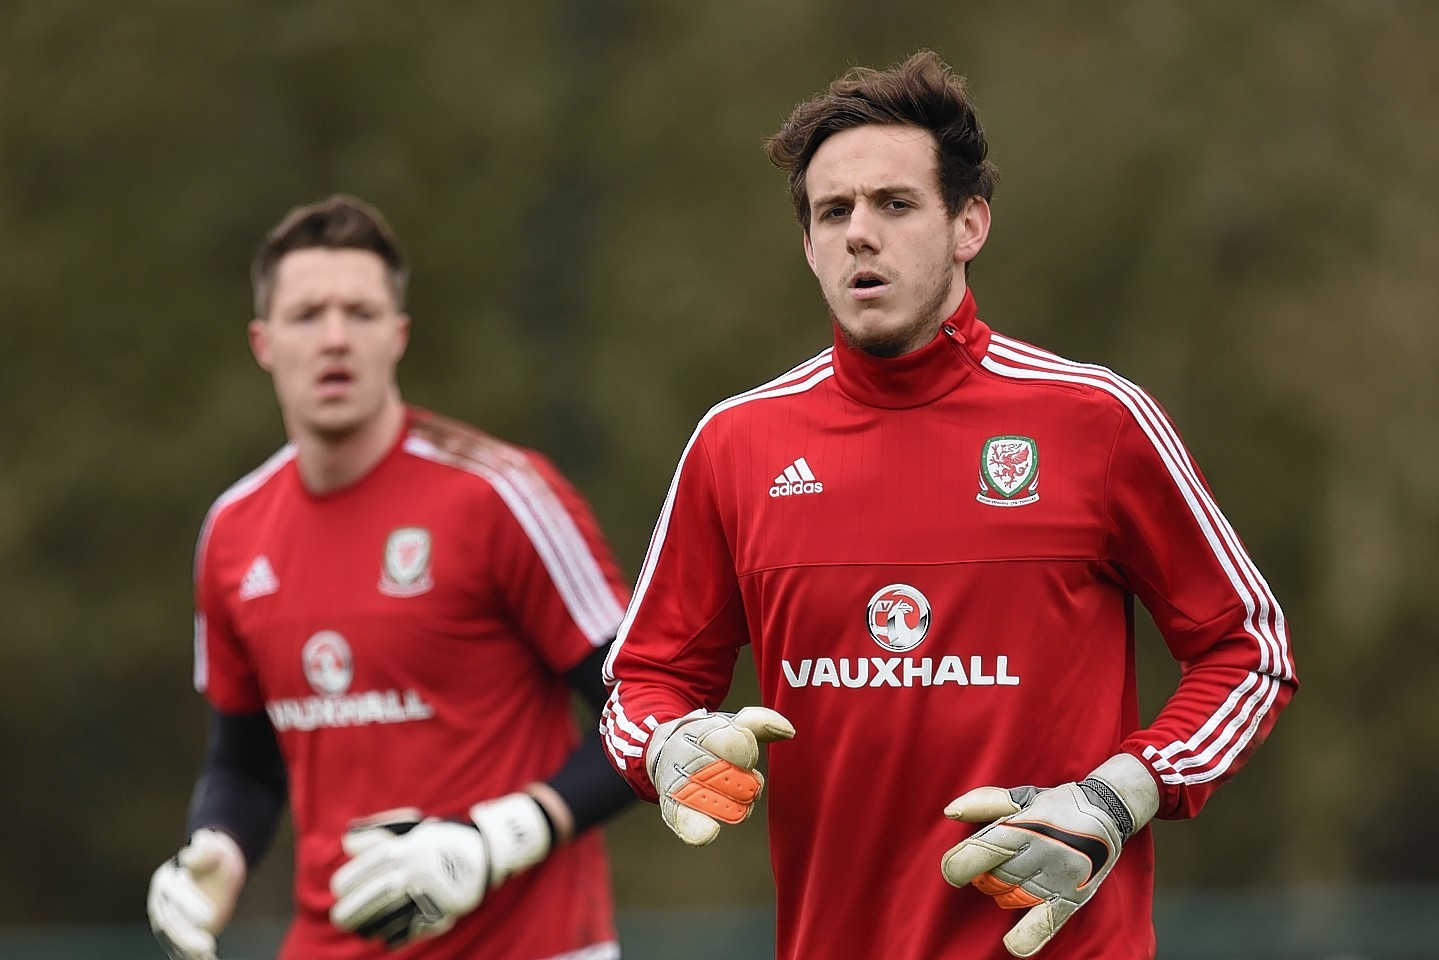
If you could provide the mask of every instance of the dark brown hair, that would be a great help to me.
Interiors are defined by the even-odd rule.
[[[831,83],[826,91],[797,105],[780,129],[764,143],[769,160],[788,174],[788,183],[797,218],[808,233],[810,210],[806,189],[806,172],[813,155],[827,138],[837,132],[869,124],[908,124],[931,132],[937,144],[938,171],[942,198],[951,217],[957,216],[967,199],[977,196],[989,202],[999,173],[987,157],[988,149],[984,133],[967,92],[965,79],[957,75],[931,50],[920,50],[902,63],[885,70],[856,66]]]
[[[353,249],[374,252],[384,262],[397,309],[403,310],[409,271],[388,222],[376,208],[353,196],[337,194],[324,200],[295,208],[267,235],[252,263],[251,273],[256,317],[268,316],[277,266],[286,254],[308,248]]]

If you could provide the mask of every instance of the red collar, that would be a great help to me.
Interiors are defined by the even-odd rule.
[[[943,323],[934,339],[920,349],[896,358],[878,358],[850,347],[835,325],[833,358],[836,381],[846,394],[860,403],[885,409],[904,409],[928,404],[954,390],[973,369],[973,363],[982,358],[988,348],[990,329],[977,315],[977,308],[970,291],[966,289],[963,299],[954,314]],[[974,362],[964,356],[967,351]]]

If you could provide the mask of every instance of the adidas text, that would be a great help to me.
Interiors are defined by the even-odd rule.
[[[796,495],[822,493],[823,489],[823,483],[818,481],[810,482],[787,482],[774,485],[769,489],[769,496],[775,498]]]

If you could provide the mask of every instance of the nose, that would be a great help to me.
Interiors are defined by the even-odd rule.
[[[331,351],[342,350],[348,347],[348,334],[349,330],[344,311],[337,309],[330,309],[325,311],[322,320],[322,343],[325,349]]]
[[[848,217],[846,239],[848,252],[854,255],[864,252],[876,253],[880,250],[879,219],[875,211],[866,204],[861,203],[856,205]]]

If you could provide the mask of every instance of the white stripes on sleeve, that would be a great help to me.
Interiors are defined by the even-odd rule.
[[[1112,395],[1127,408],[1164,463],[1186,505],[1246,612],[1244,629],[1256,642],[1259,668],[1250,674],[1187,740],[1175,741],[1162,748],[1148,746],[1144,755],[1166,784],[1195,784],[1221,777],[1251,741],[1278,694],[1281,680],[1294,677],[1284,616],[1269,587],[1228,522],[1200,480],[1180,439],[1156,403],[1141,388],[1099,365],[1072,362],[1017,340],[994,334],[982,365],[994,374],[1012,379],[1057,381],[1085,385]]]
[[[808,391],[833,375],[831,347],[779,377],[751,390],[727,399],[713,406],[699,422],[682,452],[648,548],[634,592],[604,666],[604,678],[607,683],[614,683],[612,668],[615,658],[626,637],[651,582],[657,562],[667,535],[680,476],[690,452],[704,427],[719,413],[751,401],[792,395]]]
[[[466,470],[484,478],[500,496],[532,543],[575,624],[596,648],[613,637],[623,612],[592,550],[570,515],[543,477],[525,462],[498,456],[475,458],[448,455],[426,440],[412,435],[404,441],[404,449],[413,455]]]
[[[630,768],[637,763],[642,767],[645,749],[658,722],[654,716],[648,716],[638,725],[627,716],[621,700],[622,682],[616,684],[602,712],[600,720],[600,731],[604,745],[618,767]]]

